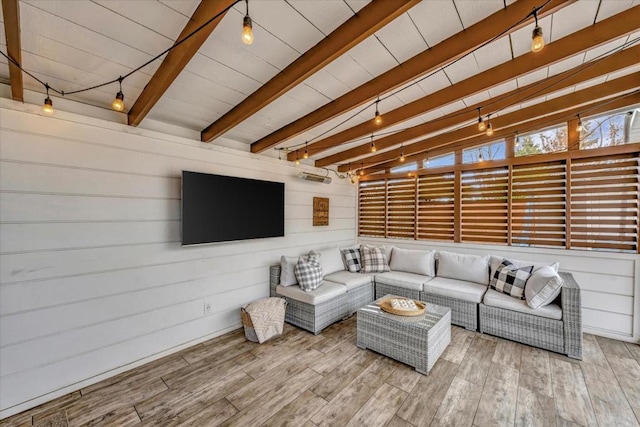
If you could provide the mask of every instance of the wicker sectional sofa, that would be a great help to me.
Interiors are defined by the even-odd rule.
[[[527,302],[489,288],[489,281],[503,257],[486,256],[486,273],[479,274],[477,263],[475,274],[472,267],[463,264],[445,263],[446,257],[481,258],[468,255],[440,252],[438,264],[433,254],[432,267],[413,269],[393,257],[416,256],[410,251],[393,247],[390,265],[392,271],[372,274],[351,273],[345,270],[325,275],[321,295],[310,295],[317,291],[305,292],[296,287],[279,287],[281,269],[280,265],[271,266],[270,292],[272,296],[285,297],[288,302],[286,321],[316,334],[329,325],[354,313],[360,307],[387,294],[397,295],[420,300],[451,308],[451,323],[468,329],[501,337],[566,355],[576,359],[582,359],[582,326],[580,289],[570,273],[558,272],[564,283],[559,294],[550,304],[534,309],[528,306]],[[544,266],[553,267],[557,271],[558,265],[538,262],[515,261],[519,266],[533,265],[533,271]]]

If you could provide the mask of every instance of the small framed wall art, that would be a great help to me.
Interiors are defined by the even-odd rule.
[[[329,226],[329,198],[315,197],[313,199],[313,226]]]

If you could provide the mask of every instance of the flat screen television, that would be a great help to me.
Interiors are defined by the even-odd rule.
[[[182,171],[182,246],[231,241],[284,236],[284,183],[193,172]]]

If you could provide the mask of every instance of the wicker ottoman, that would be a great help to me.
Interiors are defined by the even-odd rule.
[[[372,350],[411,366],[415,368],[417,372],[427,375],[439,357],[451,341],[451,312],[450,308],[428,303],[425,314],[418,316],[400,316],[387,313],[381,310],[377,300],[357,310],[357,344],[360,348]],[[383,298],[391,297],[388,295]]]

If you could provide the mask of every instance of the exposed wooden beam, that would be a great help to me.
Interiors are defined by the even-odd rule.
[[[419,0],[374,0],[339,27],[244,100],[202,131],[200,139],[204,142],[208,142],[220,136],[263,108],[352,48],[421,1]]]
[[[570,109],[597,99],[601,99],[631,91],[640,87],[640,72],[636,72],[602,84],[584,89],[577,92],[553,99],[495,118],[491,120],[494,130],[493,137],[488,137],[484,133],[480,133],[475,125],[470,125],[458,130],[428,138],[409,145],[404,146],[406,161],[427,151],[433,156],[432,150],[444,146],[468,139],[477,139],[490,141],[500,139],[501,135],[505,135],[502,129],[521,124],[528,126],[527,122],[540,117],[544,120],[544,116],[550,113]],[[400,155],[400,149],[395,149],[359,160],[370,167],[377,164],[376,170],[378,170],[403,164],[397,160]],[[349,170],[348,164],[338,167],[339,171],[345,172]],[[567,114],[561,111],[561,115]]]
[[[382,150],[434,132],[442,130],[477,118],[477,109],[483,105],[487,106],[485,111],[497,111],[532,98],[542,96],[640,63],[640,46],[635,46],[611,55],[596,62],[583,64],[567,71],[538,82],[522,87],[477,104],[468,107],[461,111],[456,111],[426,123],[421,124],[376,140],[375,143],[378,150]],[[343,162],[370,153],[370,144],[366,143],[338,153],[316,160],[315,167],[322,167]],[[316,154],[311,147],[310,153]]]
[[[520,0],[499,11],[479,22],[413,57],[408,60],[318,109],[279,129],[252,144],[251,151],[255,153],[261,152],[361,105],[374,99],[379,95],[392,90],[443,66],[448,63],[465,55],[497,35],[503,29],[515,25],[534,8],[542,4],[542,0]],[[573,2],[575,0],[553,0],[541,10],[539,16],[547,15]],[[514,30],[533,22],[533,17],[519,24]]]
[[[175,45],[199,27],[218,14],[223,14],[214,20],[186,41],[169,52],[128,113],[128,124],[134,126],[139,125],[153,107],[215,29],[226,13],[221,13],[234,4],[237,0],[202,0],[195,12],[178,37]]]
[[[574,55],[599,46],[607,42],[637,31],[640,20],[640,5],[639,5],[584,29],[549,44],[542,52],[536,53],[531,52],[473,76],[452,86],[443,89],[414,101],[394,110],[385,113],[382,126],[375,125],[373,119],[340,132],[315,143],[310,147],[314,153],[318,152],[317,147],[333,147],[362,136],[377,132],[387,127],[395,125],[435,109],[479,92],[496,86],[504,82],[553,64]]]
[[[19,0],[2,0],[2,8],[4,19],[4,25],[7,48],[7,55],[18,64],[22,64],[21,53],[20,15],[19,12]],[[23,83],[22,72],[18,66],[9,60],[9,70],[12,98],[18,101],[23,101]]]

